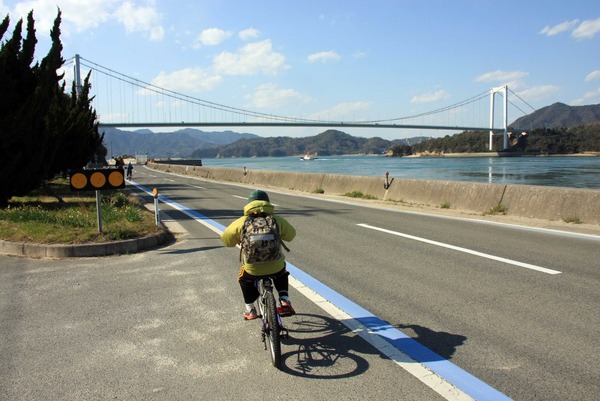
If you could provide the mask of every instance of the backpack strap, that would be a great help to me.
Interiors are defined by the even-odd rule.
[[[243,226],[242,224],[242,229],[240,237],[240,248],[239,259],[240,263],[242,262],[243,246],[242,242],[245,235],[246,229],[246,225],[247,221],[250,216],[246,216],[248,217],[244,220]]]

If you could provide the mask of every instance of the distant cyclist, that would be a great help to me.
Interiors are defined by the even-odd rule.
[[[129,162],[126,168],[127,174],[127,179],[130,180],[131,180],[132,176],[133,166],[131,162]]]
[[[288,292],[288,273],[286,269],[285,258],[280,246],[285,246],[280,240],[292,241],[296,234],[295,228],[284,218],[275,214],[275,207],[271,204],[267,193],[260,190],[255,190],[248,196],[248,202],[244,208],[244,215],[229,225],[223,233],[221,239],[226,246],[231,247],[241,244],[241,267],[238,278],[245,304],[244,318],[249,321],[258,317],[254,304],[259,295],[254,283],[255,279],[262,276],[274,276],[274,284],[279,294],[280,306],[280,315],[285,316],[293,315],[295,311],[290,302]]]

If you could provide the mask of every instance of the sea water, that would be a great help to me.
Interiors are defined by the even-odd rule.
[[[547,156],[525,157],[406,157],[396,158],[380,156],[319,156],[314,160],[300,160],[300,157],[238,158],[216,159],[203,159],[203,165],[254,170],[286,171],[386,177],[385,173],[389,171],[389,177],[436,180],[480,182],[487,183],[533,185],[600,189],[600,156]]]

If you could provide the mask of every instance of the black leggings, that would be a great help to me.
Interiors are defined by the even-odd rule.
[[[238,279],[241,288],[245,304],[251,304],[258,298],[259,294],[254,282],[258,278],[266,276],[255,276],[248,273],[241,267]],[[271,275],[266,275],[273,277],[274,284],[280,298],[288,295],[288,290],[289,286],[288,281],[288,277],[289,273],[285,267],[280,271]]]

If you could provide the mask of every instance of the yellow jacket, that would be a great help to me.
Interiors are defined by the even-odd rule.
[[[222,242],[228,247],[233,247],[237,245],[241,242],[241,234],[245,221],[249,215],[259,213],[273,214],[280,228],[280,236],[283,241],[291,241],[295,238],[296,232],[294,227],[282,217],[275,214],[275,207],[269,202],[260,200],[256,200],[247,204],[244,208],[244,215],[230,224],[225,230],[221,236]],[[282,270],[285,265],[285,257],[282,251],[281,258],[275,261],[254,263],[255,264],[243,262],[242,268],[248,273],[257,276],[273,274]]]

